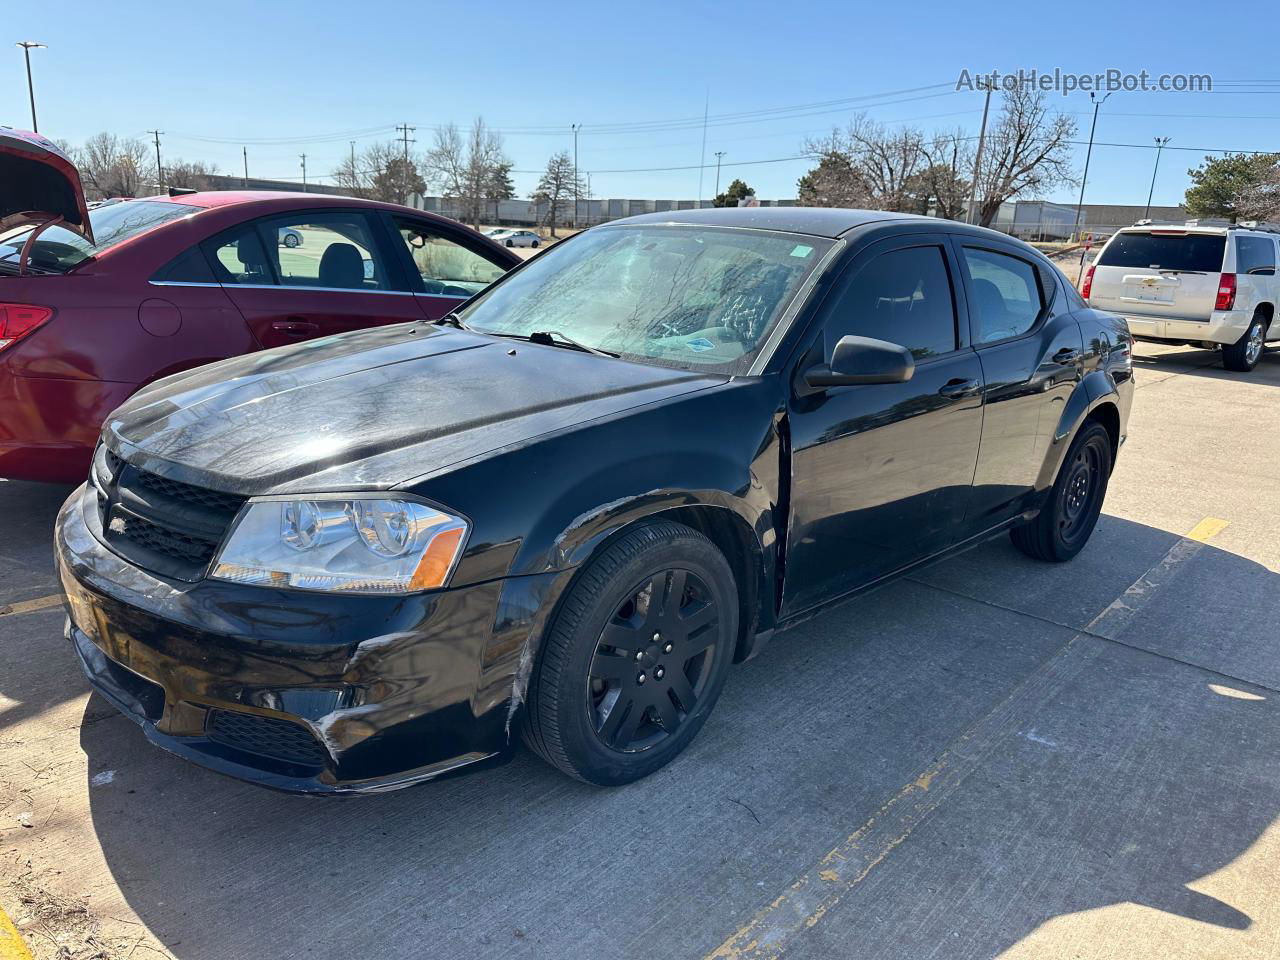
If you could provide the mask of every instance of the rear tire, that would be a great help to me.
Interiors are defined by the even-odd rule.
[[[584,569],[569,590],[547,634],[530,686],[522,734],[527,746],[554,767],[575,778],[598,785],[621,785],[640,779],[667,764],[690,743],[709,715],[722,689],[734,650],[738,626],[738,591],[725,556],[703,535],[680,524],[665,521],[639,526],[616,541]]]
[[[1264,350],[1267,325],[1265,317],[1255,314],[1247,330],[1236,343],[1222,346],[1224,368],[1235,372],[1249,372],[1255,368]]]
[[[1104,501],[1113,461],[1110,435],[1105,427],[1097,421],[1088,421],[1073,440],[1058,474],[1048,500],[1035,520],[1010,531],[1011,540],[1017,548],[1032,558],[1048,562],[1061,562],[1072,559],[1083,549],[1094,529]]]

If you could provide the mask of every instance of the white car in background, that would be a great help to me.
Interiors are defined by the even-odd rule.
[[[1261,357],[1266,343],[1280,341],[1280,323],[1275,322],[1280,296],[1280,277],[1276,273],[1280,255],[1280,230],[1267,226],[1190,221],[1180,225],[1140,221],[1132,227],[1121,229],[1108,241],[1084,276],[1080,294],[1094,307],[1124,316],[1135,339],[1221,349],[1225,368],[1243,372],[1252,371]]]
[[[509,229],[496,229],[487,232],[486,236],[495,241],[508,247],[525,247],[538,248],[541,240],[537,234],[529,230]]]

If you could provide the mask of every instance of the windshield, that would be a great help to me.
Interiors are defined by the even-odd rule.
[[[195,212],[202,208],[179,203],[141,200],[130,200],[107,204],[90,211],[89,216],[96,244],[92,244],[75,233],[57,226],[50,227],[38,236],[31,251],[30,262],[33,267],[44,272],[66,272],[93,256],[97,255],[150,228]],[[25,227],[0,239],[0,262],[17,264],[22,246],[33,228]]]
[[[747,229],[636,225],[596,228],[562,246],[555,246],[477,298],[459,313],[463,322],[481,332],[525,336],[535,332],[559,332],[584,345],[635,360],[707,372],[746,373],[766,337],[834,241],[814,237]]]
[[[1222,267],[1226,239],[1221,235],[1195,234],[1161,234],[1120,232],[1106,248],[1099,259],[1099,265],[1135,268],[1161,269],[1171,271],[1219,272]]]

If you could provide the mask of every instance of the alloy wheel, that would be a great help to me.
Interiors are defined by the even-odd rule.
[[[710,677],[719,627],[719,609],[707,584],[690,570],[670,569],[659,572],[633,588],[615,610],[599,638],[589,672],[586,695],[591,726],[602,743],[614,751],[635,752],[647,750],[673,735],[693,712]]]
[[[1246,362],[1250,365],[1255,364],[1262,354],[1264,342],[1264,334],[1262,324],[1255,324],[1250,330],[1248,342],[1246,346]]]

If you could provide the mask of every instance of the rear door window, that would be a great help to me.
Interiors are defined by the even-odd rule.
[[[363,213],[342,211],[335,213],[313,213],[251,221],[205,242],[205,253],[220,283],[242,285],[274,285],[325,290],[373,291],[391,289],[389,274],[374,238],[375,223]]]
[[[1275,242],[1269,238],[1260,237],[1238,236],[1236,240],[1237,246],[1237,256],[1236,273],[1257,276],[1274,276],[1276,266],[1276,249]]]
[[[1117,235],[1101,254],[1097,265],[1164,270],[1212,273],[1221,271],[1225,248],[1225,237],[1220,235],[1198,234],[1163,234],[1122,232]]]
[[[990,343],[1027,334],[1034,326],[1045,304],[1035,266],[1026,260],[991,250],[965,246],[963,250],[964,264],[969,273],[971,298],[970,313],[975,319],[973,334],[975,344]]]

